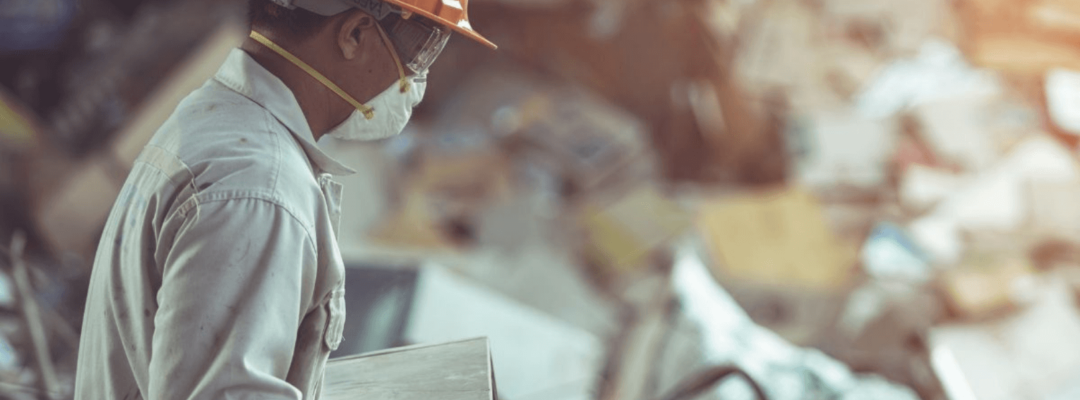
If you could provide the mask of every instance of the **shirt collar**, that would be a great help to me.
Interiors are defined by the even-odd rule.
[[[248,98],[266,109],[279,121],[284,124],[300,144],[308,158],[318,169],[336,175],[347,175],[357,172],[335,160],[318,148],[305,116],[291,90],[277,77],[267,70],[241,49],[237,48],[232,50],[214,78],[218,82]]]

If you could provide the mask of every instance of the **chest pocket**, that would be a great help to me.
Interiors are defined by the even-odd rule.
[[[327,348],[331,351],[337,350],[343,339],[343,333],[345,322],[345,304],[344,287],[333,290],[331,297],[327,304],[328,312],[328,318],[324,338],[324,342]]]

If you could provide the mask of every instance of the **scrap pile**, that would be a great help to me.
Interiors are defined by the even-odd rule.
[[[689,245],[754,324],[779,334],[778,343],[815,348],[857,372],[873,374],[910,388],[921,398],[1068,398],[1069,381],[1080,374],[1080,350],[1066,343],[1078,314],[1071,298],[1078,237],[1076,136],[1071,56],[1076,50],[1068,2],[1040,1],[889,2],[883,1],[521,1],[477,2],[476,17],[504,47],[504,56],[482,56],[463,45],[441,65],[448,70],[436,95],[453,99],[422,112],[417,136],[386,148],[411,148],[401,160],[410,173],[390,179],[433,205],[405,207],[380,233],[431,218],[430,229],[445,249],[513,248],[516,255],[530,244],[511,246],[518,229],[530,229],[529,211],[552,229],[556,247],[567,247],[595,290],[620,308],[623,348],[613,347],[598,394],[606,398],[653,398],[691,374],[691,355],[661,363],[645,349],[684,340],[690,355],[711,344],[701,327],[662,332],[694,306],[682,302],[674,318],[664,298],[670,298],[673,245]],[[814,398],[784,393],[783,377],[743,365],[767,392],[778,398]],[[526,203],[501,230],[486,223],[516,200]],[[823,380],[823,392],[841,396],[859,385]],[[824,374],[798,351],[789,353],[797,370]],[[1058,51],[1016,52],[1018,40],[1028,40]],[[459,178],[420,178],[422,171],[451,173],[431,161],[460,172]],[[704,361],[704,365],[738,360],[736,351]],[[1025,23],[1000,23],[1007,15],[1026,15]],[[437,181],[460,184],[455,188],[419,183]],[[478,65],[487,66],[470,78],[465,72]],[[877,382],[868,376],[848,382]]]

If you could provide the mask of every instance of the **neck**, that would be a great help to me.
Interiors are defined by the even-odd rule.
[[[292,92],[305,116],[315,141],[317,141],[331,129],[345,120],[352,112],[354,108],[340,98],[334,93],[298,67],[263,45],[249,37],[243,44],[241,48],[246,52],[262,66],[280,79]],[[291,53],[304,60],[304,56],[286,47]]]

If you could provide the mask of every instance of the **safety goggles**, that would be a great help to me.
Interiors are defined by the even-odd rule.
[[[400,13],[392,12],[379,19],[379,25],[383,28],[404,66],[414,73],[420,73],[429,69],[432,64],[444,48],[451,34],[450,29],[420,16],[413,15],[409,18],[404,18]]]

